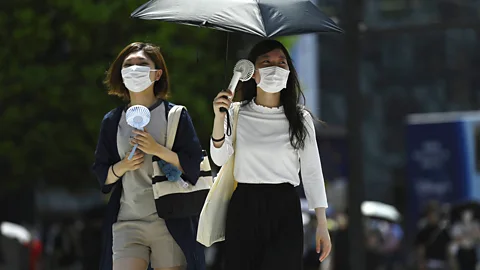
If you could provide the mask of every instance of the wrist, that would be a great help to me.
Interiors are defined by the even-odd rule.
[[[316,214],[317,222],[318,225],[322,225],[323,226],[327,224],[326,212],[326,208],[322,207],[320,207],[315,209]]]
[[[157,143],[155,147],[155,149],[153,155],[158,157],[161,158],[163,154],[164,147],[158,143]]]
[[[216,124],[221,124],[222,127],[224,124],[225,119],[226,115],[224,114],[220,115],[215,115],[214,122]]]
[[[126,171],[122,165],[123,164],[122,161],[120,161],[113,165],[112,166],[112,172],[115,176],[119,178],[123,176],[126,172]]]
[[[222,136],[215,137],[214,135],[211,135],[211,140],[215,143],[220,143],[224,141],[226,136],[224,133]]]
[[[328,224],[326,223],[328,223],[326,219],[324,220],[318,220],[317,222],[317,226],[323,227],[327,227]]]

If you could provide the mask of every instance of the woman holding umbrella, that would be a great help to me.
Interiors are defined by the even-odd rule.
[[[93,169],[100,183],[102,192],[111,194],[103,230],[103,251],[100,269],[111,270],[113,256],[113,270],[145,270],[149,264],[157,270],[175,270],[179,269],[198,270],[206,269],[202,246],[195,241],[198,217],[163,219],[158,215],[160,205],[156,204],[152,186],[153,164],[158,158],[182,174],[182,179],[195,185],[200,173],[200,164],[203,158],[202,150],[190,117],[185,109],[182,113],[178,125],[178,132],[172,150],[165,147],[168,111],[174,106],[165,99],[169,89],[169,79],[166,64],[158,46],[136,42],[129,45],[122,50],[110,67],[105,81],[110,93],[126,100],[128,104],[119,107],[106,114],[102,122],[99,139],[95,153],[95,161]],[[144,131],[135,130],[127,124],[126,117],[127,108],[134,105],[143,105],[150,110],[150,120]],[[133,158],[128,158],[134,144],[138,144],[138,150],[134,152]]]
[[[215,117],[211,143],[211,155],[214,162],[218,165],[222,166],[235,151],[235,164],[234,175],[239,184],[232,197],[228,211],[226,225],[226,270],[270,269],[295,270],[302,269],[303,239],[303,231],[300,201],[295,189],[300,183],[301,177],[310,208],[315,208],[318,223],[317,230],[317,253],[321,252],[320,262],[327,257],[331,249],[331,243],[327,228],[326,213],[327,201],[322,170],[316,140],[313,116],[299,103],[302,95],[298,78],[289,53],[280,42],[273,40],[264,40],[253,47],[247,59],[256,65],[253,79],[242,84],[240,92],[242,99],[236,133],[236,144],[234,149],[231,136],[226,136],[226,113],[219,108],[229,109],[232,116],[231,91],[219,92],[213,103]]]

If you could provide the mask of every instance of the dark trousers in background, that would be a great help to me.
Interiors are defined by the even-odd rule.
[[[225,269],[230,270],[303,270],[303,224],[299,197],[294,187],[289,184],[239,184],[232,197],[227,214],[225,250],[226,254]]]
[[[458,250],[457,257],[458,263],[460,270],[475,270],[477,261],[477,257],[476,250],[475,248],[467,249],[461,248]]]

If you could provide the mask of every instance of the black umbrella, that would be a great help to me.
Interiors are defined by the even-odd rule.
[[[342,32],[342,30],[315,5],[310,0],[152,0],[138,8],[131,15],[132,17],[150,20],[157,20],[182,24],[204,27],[226,31],[250,34],[269,38],[277,36],[282,36],[324,32]]]

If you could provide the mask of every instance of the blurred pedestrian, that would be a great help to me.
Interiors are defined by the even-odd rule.
[[[469,210],[465,210],[462,214],[462,219],[454,224],[453,224],[451,232],[456,252],[456,259],[460,270],[475,270],[478,262],[477,251],[478,245],[480,238],[480,225],[478,221],[473,218],[473,211]]]
[[[415,241],[417,254],[418,270],[446,270],[449,266],[449,260],[448,251],[451,237],[445,222],[441,222],[440,210],[438,202],[430,202],[426,208],[426,223],[420,228]]]

